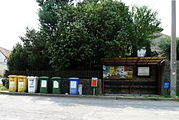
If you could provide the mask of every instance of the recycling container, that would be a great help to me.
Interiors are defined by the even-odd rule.
[[[69,78],[70,84],[70,95],[78,95],[79,94],[78,90],[79,82],[80,81],[79,78]]]
[[[62,92],[62,78],[60,77],[53,77],[51,78],[53,86],[52,93],[55,94],[61,94]]]
[[[28,88],[28,81],[26,76],[18,76],[18,92],[27,92]]]
[[[28,92],[31,93],[36,93],[37,92],[38,78],[37,76],[29,76],[27,77],[28,81]]]
[[[0,86],[4,86],[2,78],[0,78]]]
[[[5,86],[8,90],[9,88],[9,79],[7,78],[2,78],[2,80],[3,86]]]
[[[49,89],[48,91],[49,87],[49,77],[45,76],[42,76],[38,79],[40,79],[40,93],[48,93]]]
[[[12,92],[17,92],[18,88],[18,79],[16,75],[11,75],[7,76],[9,77],[9,91]]]

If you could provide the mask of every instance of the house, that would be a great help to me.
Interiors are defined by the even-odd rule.
[[[1,76],[4,74],[5,70],[9,69],[7,67],[7,58],[10,56],[11,52],[11,51],[4,48],[0,47],[0,76]]]
[[[152,40],[151,49],[152,52],[156,51],[159,55],[159,56],[163,56],[162,52],[161,54],[162,51],[160,47],[159,46],[160,42],[167,39],[169,36],[165,34],[159,33],[156,34],[159,36],[159,37]]]

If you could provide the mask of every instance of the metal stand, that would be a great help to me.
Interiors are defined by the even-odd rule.
[[[96,89],[97,88],[93,87],[93,97],[96,93]]]

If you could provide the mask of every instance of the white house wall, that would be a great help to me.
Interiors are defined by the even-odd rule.
[[[5,71],[6,69],[7,71],[7,64],[5,60],[6,60],[6,58],[0,51],[0,76],[4,76],[3,75]]]
[[[0,63],[5,63],[5,61],[6,57],[0,52]]]

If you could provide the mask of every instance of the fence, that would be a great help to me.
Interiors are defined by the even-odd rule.
[[[82,70],[84,71],[80,70],[69,70],[67,71],[6,71],[5,73],[5,77],[8,77],[8,75],[19,75],[34,76],[46,76],[50,77],[59,76],[65,78],[73,77],[77,77],[81,78],[88,79],[92,77],[97,77],[101,79],[102,77],[102,71],[98,70]]]

